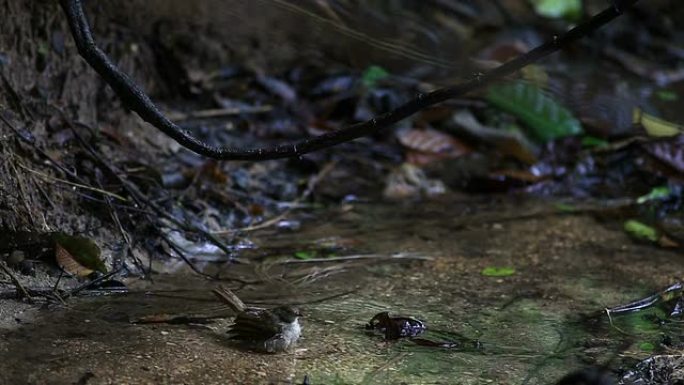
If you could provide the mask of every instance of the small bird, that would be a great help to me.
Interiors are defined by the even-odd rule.
[[[282,352],[288,350],[295,345],[301,334],[301,327],[297,319],[302,315],[297,307],[286,305],[269,309],[253,307],[248,307],[231,291],[222,285],[212,291],[219,299],[237,313],[233,325],[228,329],[229,339],[240,341],[250,348],[260,351],[270,353]]]

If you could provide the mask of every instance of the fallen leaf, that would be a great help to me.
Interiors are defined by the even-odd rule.
[[[312,259],[316,257],[316,253],[315,252],[307,251],[298,251],[294,253],[294,256],[298,259],[303,260],[307,260]]]
[[[410,150],[407,155],[407,161],[412,164],[423,165],[439,160],[456,158],[472,152],[470,148],[459,140],[443,132],[432,129],[406,129],[396,133],[397,138],[402,145]]]
[[[629,220],[624,223],[624,227],[625,231],[637,239],[646,240],[654,242],[658,241],[659,237],[658,233],[656,229],[650,226],[636,220]]]
[[[531,134],[538,140],[542,142],[546,142],[556,139],[581,134],[583,130],[580,121],[567,109],[548,95],[541,89],[531,84],[520,82],[506,84],[490,87],[486,97],[491,104],[517,117],[531,130]]]
[[[472,113],[466,110],[462,110],[453,115],[452,120],[459,128],[465,130],[468,135],[475,138],[480,141],[495,146],[497,150],[500,154],[512,157],[526,164],[531,165],[538,161],[536,153],[540,152],[520,131],[514,131],[504,130],[486,126],[480,123]]]
[[[65,249],[61,245],[57,244],[55,246],[55,256],[58,266],[67,273],[73,275],[80,277],[87,277],[95,271],[88,268],[77,262],[75,258]]]
[[[383,68],[376,65],[374,65],[367,68],[361,76],[362,82],[366,87],[371,88],[376,87],[378,82],[388,77],[389,77],[389,73]]]
[[[492,266],[484,268],[481,272],[481,275],[489,277],[505,277],[513,275],[515,273],[515,269],[511,267],[490,267]]]
[[[639,108],[635,108],[633,112],[633,120],[634,124],[640,124],[645,130],[650,137],[673,137],[684,133],[684,126],[676,124],[646,113]]]
[[[64,271],[81,277],[85,277],[96,271],[103,273],[107,273],[106,267],[104,263],[100,258],[101,252],[97,244],[90,239],[85,237],[68,235],[64,233],[56,233],[52,235],[55,244],[55,257],[58,264]]]
[[[659,186],[653,188],[649,193],[639,197],[637,200],[637,204],[642,204],[650,201],[657,200],[661,200],[669,197],[673,193],[668,186]]]

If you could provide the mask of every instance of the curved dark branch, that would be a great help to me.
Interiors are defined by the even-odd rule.
[[[322,135],[297,142],[266,148],[244,149],[212,146],[199,140],[190,133],[167,119],[149,97],[129,76],[122,72],[96,44],[92,35],[82,4],[82,0],[59,0],[66,15],[79,53],[104,79],[127,106],[142,118],[185,147],[203,156],[221,160],[261,160],[291,157],[326,148],[361,137],[370,135],[403,119],[429,106],[460,96],[505,77],[589,34],[616,18],[626,9],[635,4],[639,0],[619,0],[620,6],[611,6],[584,23],[519,57],[483,74],[479,74],[464,83],[440,89],[420,96],[404,104],[392,111],[378,116],[366,122],[356,124]]]

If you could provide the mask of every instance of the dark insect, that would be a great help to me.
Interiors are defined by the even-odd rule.
[[[393,340],[401,338],[412,337],[422,334],[427,328],[423,322],[414,318],[406,317],[390,317],[388,312],[382,312],[375,315],[366,326],[366,330],[373,330],[384,334],[384,338],[387,340]]]

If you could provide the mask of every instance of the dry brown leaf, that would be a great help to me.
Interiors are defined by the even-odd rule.
[[[470,153],[473,150],[456,138],[443,132],[427,128],[429,129],[413,129],[403,130],[397,133],[397,137],[400,143],[409,150],[410,155],[408,161],[413,164],[422,165],[444,159],[456,158]]]
[[[55,256],[58,266],[67,273],[80,277],[87,277],[95,271],[84,266],[75,260],[73,256],[63,247],[59,243],[55,243]]]

